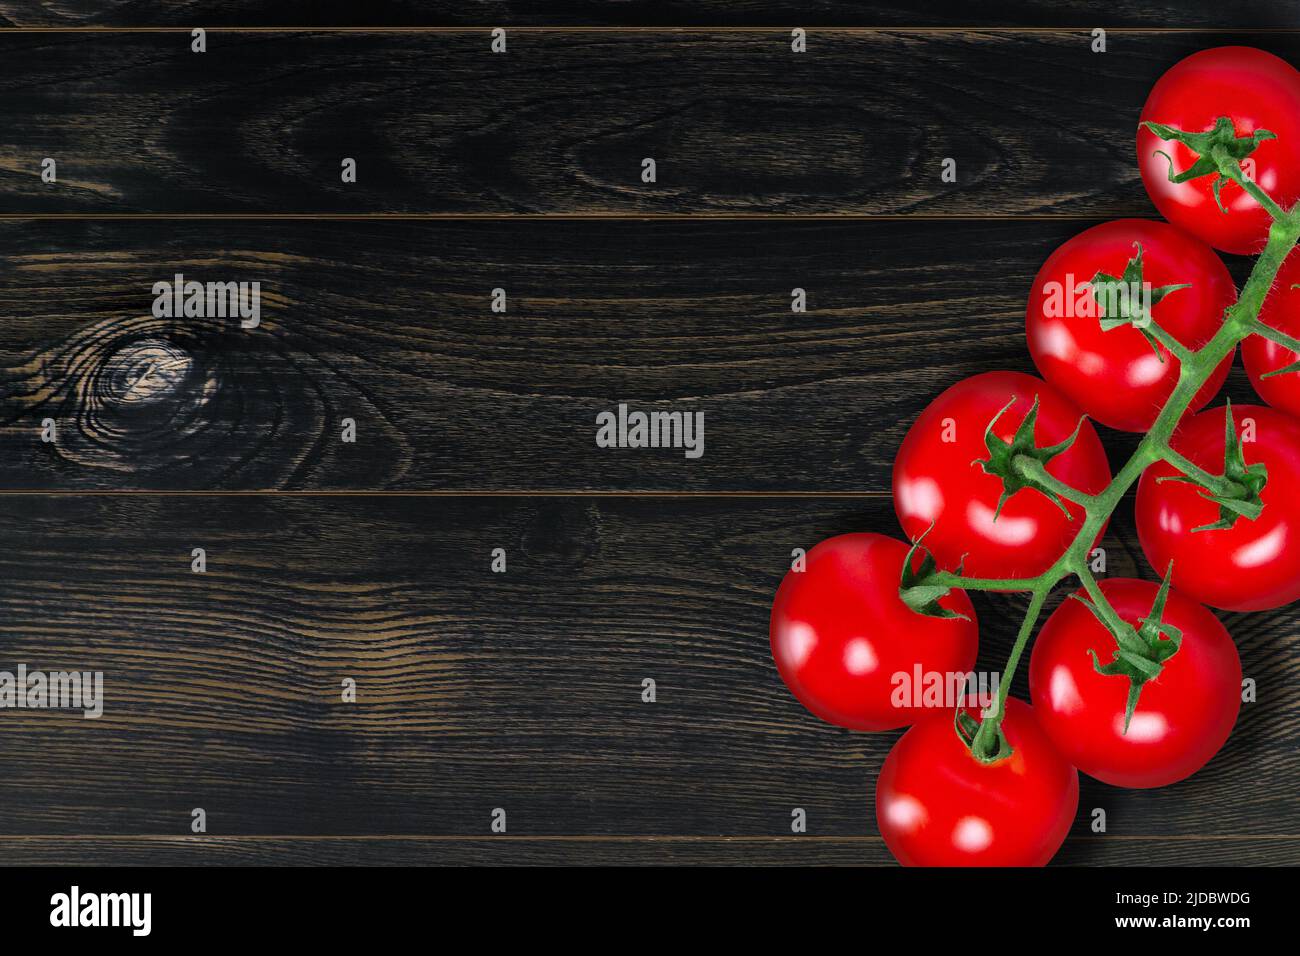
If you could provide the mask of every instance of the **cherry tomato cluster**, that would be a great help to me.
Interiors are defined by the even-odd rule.
[[[1115,787],[1146,788],[1170,785],[1201,769],[1226,742],[1240,709],[1242,672],[1236,646],[1210,607],[1233,611],[1271,609],[1300,598],[1300,372],[1286,372],[1300,354],[1256,333],[1241,342],[1246,371],[1265,405],[1210,408],[1233,363],[1235,348],[1210,354],[1183,397],[1184,417],[1170,419],[1162,453],[1137,477],[1136,521],[1141,547],[1160,581],[1093,578],[1090,569],[1067,566],[1085,585],[1057,606],[1039,630],[1029,661],[1030,703],[1002,695],[993,707],[964,691],[932,699],[899,689],[919,675],[970,675],[979,649],[976,613],[965,589],[1012,590],[998,582],[1064,577],[1062,562],[1101,539],[1107,514],[1092,516],[1088,505],[1112,487],[1112,471],[1092,421],[1117,430],[1150,433],[1175,392],[1186,364],[1220,332],[1239,295],[1216,252],[1260,253],[1275,218],[1239,180],[1209,174],[1196,144],[1210,140],[1241,152],[1240,171],[1288,211],[1300,200],[1300,72],[1268,53],[1239,46],[1196,53],[1171,68],[1149,93],[1136,141],[1141,177],[1164,221],[1124,219],[1089,228],[1051,253],[1034,280],[1025,319],[1028,349],[1042,377],[999,370],[961,380],[934,399],[909,428],[895,459],[891,491],[905,541],[874,533],[844,534],[819,543],[783,578],[772,607],[769,639],[777,669],[790,690],[818,718],[859,732],[909,728],[889,751],[874,790],[878,827],[890,851],[904,865],[1043,865],[1056,853],[1077,816],[1079,770]],[[1300,252],[1287,257],[1258,316],[1267,326],[1300,338]],[[1046,594],[1039,594],[1021,633],[1027,638]]]

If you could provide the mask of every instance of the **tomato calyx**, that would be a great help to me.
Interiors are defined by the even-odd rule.
[[[1143,294],[1143,248],[1140,242],[1133,242],[1136,253],[1126,264],[1121,276],[1117,277],[1098,271],[1091,281],[1094,296],[1101,312],[1100,325],[1103,332],[1130,324],[1144,335],[1158,359],[1163,363],[1165,358],[1156,338],[1149,328],[1153,321],[1151,310],[1171,293],[1192,287],[1190,283],[1175,284],[1150,289],[1148,294]]]
[[[1013,750],[1000,725],[1000,720],[992,723],[994,717],[983,713],[980,720],[976,720],[963,708],[959,707],[954,716],[954,728],[958,736],[974,758],[981,763],[992,764],[1011,756]]]
[[[903,561],[899,593],[900,597],[907,606],[917,613],[925,616],[946,619],[956,618],[970,620],[967,616],[943,606],[938,602],[953,589],[947,584],[937,581],[938,567],[932,554],[920,545],[930,528],[913,542]],[[913,557],[919,548],[922,554],[919,566],[913,570]],[[955,573],[960,577],[962,570],[960,563]]]
[[[1168,178],[1171,183],[1182,183],[1207,175],[1216,174],[1211,185],[1216,202],[1223,213],[1228,212],[1221,199],[1220,192],[1224,181],[1240,182],[1243,177],[1240,161],[1250,155],[1263,141],[1277,139],[1276,134],[1266,129],[1258,129],[1246,137],[1237,137],[1231,118],[1222,115],[1216,121],[1214,128],[1208,132],[1190,133],[1162,124],[1148,121],[1144,125],[1154,134],[1164,140],[1182,143],[1198,156],[1196,162],[1181,173],[1175,173],[1173,159],[1167,153],[1157,150],[1156,154],[1165,158],[1169,165]]]
[[[1012,495],[1025,488],[1031,488],[1042,494],[1059,507],[1071,521],[1074,517],[1059,494],[1055,491],[1046,476],[1045,467],[1051,460],[1071,447],[1080,433],[1085,417],[1081,417],[1073,433],[1065,440],[1055,445],[1039,448],[1035,443],[1034,434],[1039,405],[1039,396],[1035,395],[1032,407],[1025,416],[1010,442],[1004,441],[993,431],[997,421],[1017,402],[1015,396],[995,415],[986,428],[984,440],[989,453],[989,459],[978,459],[972,464],[979,464],[985,473],[1000,478],[1004,486],[993,515],[996,522],[1005,503]]]
[[[1218,504],[1220,509],[1218,521],[1191,529],[1193,533],[1206,531],[1231,529],[1240,516],[1254,521],[1262,513],[1263,504],[1261,493],[1267,482],[1267,466],[1262,462],[1246,465],[1241,442],[1234,425],[1230,401],[1225,408],[1225,463],[1222,477],[1232,491],[1228,494],[1217,494],[1194,477],[1182,475],[1166,476],[1156,480],[1190,483],[1197,486],[1202,496]]]
[[[1137,628],[1116,618],[1109,619],[1095,603],[1076,594],[1070,597],[1081,602],[1114,637],[1118,645],[1110,662],[1102,665],[1095,650],[1089,649],[1096,671],[1102,675],[1127,677],[1130,682],[1123,733],[1126,734],[1145,682],[1159,676],[1165,662],[1177,652],[1181,646],[1182,634],[1179,629],[1162,621],[1169,590],[1173,565],[1171,561],[1148,615],[1140,620]]]

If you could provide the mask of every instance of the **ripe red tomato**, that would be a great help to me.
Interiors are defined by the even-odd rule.
[[[1218,117],[1229,117],[1239,138],[1265,128],[1278,138],[1261,142],[1243,165],[1243,170],[1285,209],[1300,199],[1300,72],[1285,61],[1258,49],[1234,46],[1204,50],[1179,61],[1156,82],[1144,106],[1140,119],[1198,134],[1213,129]],[[1175,172],[1184,172],[1196,162],[1196,154],[1183,144],[1163,140],[1142,124],[1137,135],[1138,160],[1144,185],[1157,208],[1167,220],[1223,251],[1244,254],[1258,252],[1265,243],[1272,217],[1236,184],[1224,180],[1220,197],[1227,214],[1218,207],[1212,189],[1213,173],[1182,183],[1169,182],[1169,161],[1156,153],[1161,150],[1173,158]]]
[[[1181,632],[1180,648],[1163,663],[1159,676],[1143,683],[1137,705],[1125,733],[1126,705],[1131,682],[1124,676],[1097,673],[1090,650],[1104,666],[1113,659],[1117,642],[1087,607],[1075,600],[1065,600],[1046,622],[1035,641],[1030,666],[1031,700],[1039,722],[1062,756],[1084,773],[1115,786],[1144,788],[1164,786],[1186,778],[1204,766],[1225,743],[1239,712],[1242,671],[1235,644],[1219,620],[1201,605],[1171,589],[1160,620]],[[1155,583],[1132,579],[1103,580],[1101,590],[1122,619],[1137,628],[1150,613],[1159,587]]]
[[[1256,391],[1268,404],[1300,417],[1300,372],[1290,372],[1265,379],[1263,375],[1300,361],[1300,355],[1282,346],[1257,335],[1253,335],[1242,342],[1242,354],[1246,370]],[[1300,282],[1300,253],[1293,251],[1282,264],[1272,289],[1264,301],[1259,317],[1263,323],[1294,337],[1300,337],[1300,289],[1295,288]]]
[[[902,601],[898,592],[908,544],[871,532],[833,536],[808,551],[803,572],[788,571],[775,596],[770,619],[771,648],[779,673],[794,695],[815,715],[828,722],[855,730],[877,731],[896,728],[913,722],[926,710],[910,703],[895,707],[895,674],[933,673],[969,673],[976,660],[978,633],[974,610],[965,591],[953,590],[938,600],[941,607],[966,617],[941,618],[919,614]],[[922,555],[912,558],[915,570]]]
[[[1130,324],[1103,330],[1090,282],[1100,273],[1120,279],[1141,248],[1142,281],[1154,290],[1190,282],[1190,288],[1169,291],[1150,307],[1150,318],[1189,348],[1198,349],[1209,341],[1221,325],[1225,309],[1236,300],[1234,283],[1226,268],[1209,247],[1166,223],[1133,219],[1104,223],[1078,234],[1056,249],[1039,270],[1029,297],[1026,320],[1028,347],[1041,374],[1099,423],[1129,431],[1147,431],[1177,383],[1180,363],[1160,345],[1158,353],[1140,329]],[[1193,412],[1208,402],[1221,387],[1233,362],[1230,354],[1215,370],[1193,401]]]
[[[1040,402],[1035,433],[1037,446],[1049,447],[1070,437],[1083,413],[1055,389],[1033,376],[1012,372],[990,372],[968,378],[947,389],[924,410],[908,432],[896,457],[893,473],[893,492],[896,510],[905,534],[914,541],[928,531],[924,542],[941,566],[953,571],[965,555],[965,571],[969,576],[1003,578],[1036,576],[1052,565],[1076,535],[1085,512],[1072,502],[1067,504],[1072,519],[1045,495],[1032,488],[1021,488],[996,511],[1004,486],[1001,478],[986,473],[976,460],[990,457],[984,437],[988,424],[1013,398],[1016,403],[999,418],[993,433],[1009,441],[1038,396]],[[1090,422],[1085,421],[1074,444],[1047,464],[1049,474],[1086,493],[1096,494],[1106,487],[1111,476],[1103,447]]]
[[[1195,485],[1158,479],[1179,473],[1171,466],[1160,462],[1145,471],[1138,486],[1136,515],[1140,543],[1153,569],[1161,573],[1173,560],[1172,585],[1189,597],[1225,610],[1254,611],[1278,607],[1300,598],[1300,447],[1300,422],[1267,406],[1233,406],[1232,412],[1246,464],[1264,463],[1268,478],[1260,496],[1264,510],[1254,521],[1240,516],[1230,529],[1192,531],[1220,520],[1220,506],[1204,497]],[[1225,446],[1225,409],[1215,408],[1185,419],[1172,436],[1171,446],[1194,464],[1214,474],[1223,473]]]
[[[1031,706],[1009,697],[1002,729],[1014,752],[1008,757],[991,765],[976,760],[954,730],[952,713],[935,713],[919,721],[901,737],[887,757],[876,785],[876,811],[878,826],[887,846],[900,863],[910,866],[1040,866],[1046,864],[1061,846],[1076,815],[1079,791],[1078,773],[1056,750],[1037,723]]]

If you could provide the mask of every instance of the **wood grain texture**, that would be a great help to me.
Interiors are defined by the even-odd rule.
[[[0,3],[0,25],[14,26],[267,25],[370,26],[611,24],[616,25],[766,25],[774,23],[797,25],[958,25],[1135,26],[1292,27],[1297,8],[1293,0],[1242,0],[1229,6],[1209,0],[1149,0],[1119,4],[1097,0],[1065,0],[1048,4],[1014,0],[995,0],[977,5],[949,0],[924,4],[853,0],[541,0],[371,0],[362,7],[345,0],[175,0],[164,5],[137,0],[5,0]]]
[[[216,836],[196,837],[99,838],[68,840],[39,837],[0,841],[0,850],[11,865],[93,865],[105,861],[124,866],[546,866],[714,866],[891,867],[895,865],[882,841],[871,838],[798,838],[756,839],[711,837],[677,840],[659,838],[514,840],[501,838],[409,839],[242,839]],[[1054,865],[1086,865],[1101,843],[1105,843],[1106,866],[1292,866],[1300,850],[1300,839],[1237,838],[1200,841],[1084,837],[1067,839]]]
[[[204,807],[219,858],[231,863],[283,850],[285,861],[378,860],[378,848],[353,845],[221,845],[222,836],[486,836],[491,808],[506,807],[511,834],[521,836],[788,836],[791,807],[806,808],[813,837],[872,837],[871,782],[896,734],[852,734],[813,719],[787,692],[770,662],[766,632],[769,600],[794,548],[849,529],[895,530],[888,502],[556,500],[92,498],[0,502],[0,664],[105,672],[105,714],[96,721],[63,711],[6,711],[0,761],[14,768],[0,820],[2,833],[102,837],[104,852],[129,861],[152,845],[166,859],[199,860],[205,851],[181,843],[118,844],[119,835],[186,835],[191,807]],[[1137,859],[1140,838],[1172,837],[1160,859],[1278,862],[1300,836],[1300,813],[1290,791],[1300,753],[1288,728],[1297,718],[1294,615],[1285,613],[1227,616],[1248,673],[1259,681],[1259,703],[1246,705],[1228,747],[1194,779],[1156,791],[1123,791],[1085,780],[1077,834],[1062,862],[1105,863]],[[394,859],[456,860],[481,852],[498,862],[605,861],[618,851],[603,844],[504,843],[490,851],[467,844],[406,847]],[[884,862],[880,846],[863,843],[759,846],[755,861]],[[1013,638],[1015,597],[979,597],[982,666],[999,667]],[[628,859],[739,861],[748,848],[633,842]],[[1138,572],[1140,559],[1122,517],[1110,545],[1112,575]],[[1099,805],[1109,813],[1107,837],[1089,835],[1086,818]],[[357,704],[339,702],[340,680],[349,675],[359,683]],[[208,573],[189,572],[190,548],[207,547]],[[492,547],[508,550],[507,574],[487,570]],[[658,681],[657,703],[639,700],[645,677]]]
[[[56,223],[0,222],[0,489],[319,489],[888,491],[893,454],[915,415],[941,390],[970,374],[1000,368],[1033,371],[1023,339],[1023,300],[1047,252],[1088,223],[638,223]],[[246,332],[233,320],[154,319],[152,285],[179,272],[198,280],[260,281],[263,292],[262,326]],[[704,411],[704,457],[690,460],[678,449],[600,449],[595,446],[595,415],[624,401],[632,407]],[[1134,445],[1131,437],[1106,433],[1115,468]],[[796,285],[808,291],[808,312],[792,314],[789,294]],[[508,313],[492,314],[490,291],[507,289]],[[1250,401],[1249,387],[1238,373],[1226,394]],[[345,416],[358,422],[357,443],[340,441]],[[56,421],[58,441],[41,442],[41,422]]]
[[[1025,214],[1111,216],[1151,213],[1133,160],[1133,130],[1148,89],[1166,68],[1208,42],[1201,34],[1153,33],[1115,36],[1106,54],[1093,54],[1084,31],[929,33],[819,35],[806,55],[791,55],[787,37],[757,34],[543,33],[515,37],[506,55],[490,54],[487,35],[214,34],[204,55],[192,54],[188,34],[0,34],[0,130],[0,211],[12,213],[186,212],[429,213],[968,215]],[[1241,37],[1216,33],[1214,43],[1244,39],[1300,63],[1300,33]],[[44,156],[58,160],[59,182],[43,184],[39,167]],[[958,182],[942,184],[939,167],[946,156],[958,160]],[[341,158],[358,160],[358,183],[340,183]],[[645,156],[658,162],[657,183],[640,181]]]

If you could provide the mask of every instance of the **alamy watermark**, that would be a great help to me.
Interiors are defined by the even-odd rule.
[[[596,446],[600,448],[682,448],[687,459],[698,459],[704,454],[704,411],[629,411],[627,403],[619,403],[617,411],[605,410],[596,415]]]
[[[165,280],[154,283],[152,290],[154,297],[152,312],[156,318],[239,318],[243,329],[255,329],[260,323],[260,282],[202,282],[187,279],[178,272],[170,282]]]
[[[963,703],[978,707],[985,712],[996,704],[1001,677],[995,672],[955,672],[923,671],[919,663],[910,671],[898,671],[891,675],[891,706],[898,708],[939,708],[954,709]]]
[[[16,671],[0,671],[0,709],[57,709],[82,710],[85,719],[98,719],[103,713],[103,673],[98,671],[53,671],[29,670],[26,664],[19,664]]]
[[[98,893],[82,891],[78,885],[72,885],[67,893],[57,893],[51,896],[50,926],[57,928],[129,928],[136,937],[148,936],[151,931],[152,894],[147,892]]]

